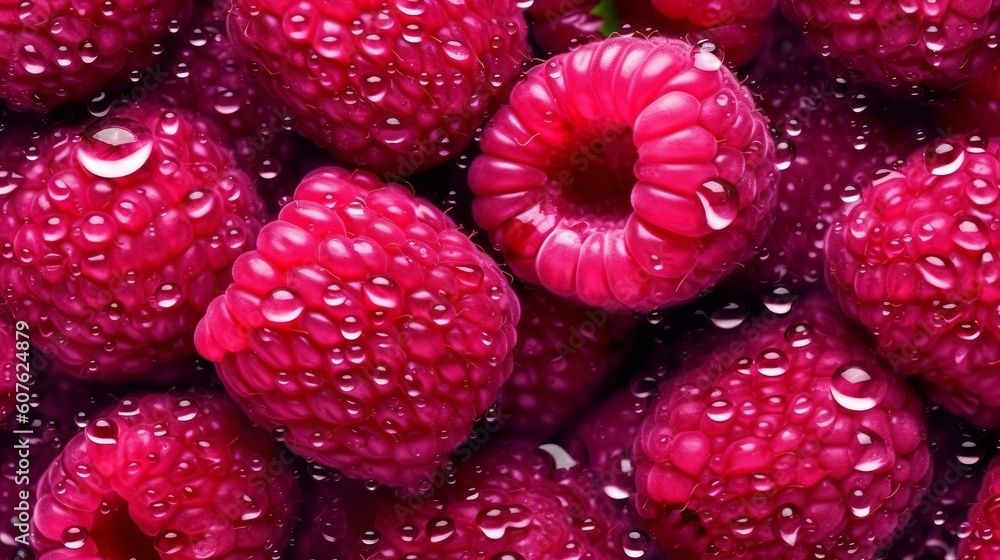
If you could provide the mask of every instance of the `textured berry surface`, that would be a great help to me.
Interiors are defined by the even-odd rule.
[[[592,43],[533,68],[511,93],[511,103],[491,120],[481,145],[483,154],[472,163],[469,185],[477,196],[473,208],[477,223],[489,232],[516,275],[558,294],[610,310],[636,309],[643,311],[692,299],[749,256],[768,227],[775,199],[777,175],[772,144],[764,118],[755,110],[752,96],[714,56],[677,39],[620,37]]]
[[[40,559],[192,558],[237,560],[270,558],[284,546],[299,500],[298,488],[291,469],[291,455],[278,449],[267,433],[251,426],[235,405],[221,395],[195,391],[170,394],[151,394],[126,397],[103,417],[92,420],[84,431],[73,438],[46,471],[39,484],[37,509],[32,522],[32,539]]]
[[[527,31],[523,11],[514,0],[416,1],[349,0],[334,3],[284,0],[238,0],[228,22],[232,36],[261,67],[260,76],[271,93],[294,113],[297,131],[326,148],[343,163],[384,173],[387,178],[402,177],[458,156],[471,141],[486,114],[494,110],[527,59]]]
[[[617,9],[621,22],[640,32],[657,31],[667,36],[683,38],[693,43],[709,41],[721,48],[722,58],[730,67],[742,67],[750,61],[760,47],[768,22],[778,5],[778,0],[643,0],[639,1],[623,1],[616,3]]]
[[[917,0],[905,2],[890,0],[859,0],[848,2],[837,0],[783,0],[783,6],[789,18],[801,24],[809,43],[816,52],[835,60],[849,71],[861,77],[896,88],[902,88],[905,93],[919,92],[915,85],[945,88],[968,81],[988,68],[996,60],[995,37],[1000,31],[1000,0],[970,0],[958,2],[941,2],[937,0]]]
[[[496,264],[466,237],[444,213],[397,184],[382,184],[373,174],[331,167],[315,170],[297,187],[294,198],[261,233],[257,250],[236,260],[233,285],[212,304],[195,337],[201,355],[218,363],[219,373],[231,394],[261,423],[280,432],[285,442],[297,453],[356,478],[377,480],[390,485],[413,485],[445,462],[449,453],[469,435],[473,423],[495,402],[500,385],[510,376],[520,305]]]
[[[994,540],[996,532],[1000,527],[1000,518],[998,508],[1000,501],[1000,461],[994,460],[990,468],[986,473],[975,502],[969,511],[967,523],[963,530],[965,535],[961,541],[955,558],[962,560],[991,560],[1000,557],[1000,544]]]
[[[360,557],[375,560],[414,558],[430,560],[520,559],[527,560],[546,560],[556,558],[575,558],[595,560],[628,559],[627,553],[614,542],[621,529],[616,520],[607,517],[592,497],[586,472],[559,470],[551,455],[520,442],[510,442],[504,448],[492,447],[467,459],[445,484],[424,495],[386,503],[376,512],[371,528],[361,530],[379,535],[376,545],[359,547]]]
[[[696,557],[802,558],[817,554],[829,559],[870,558],[887,542],[903,515],[916,505],[931,474],[922,403],[907,385],[886,371],[829,301],[805,300],[784,319],[766,315],[739,337],[686,363],[683,373],[663,386],[660,399],[647,416],[635,444],[637,507],[665,547]]]
[[[1000,326],[995,319],[1000,296],[996,283],[1000,275],[1000,233],[996,227],[1000,216],[1000,143],[984,137],[968,136],[940,140],[912,154],[898,171],[887,171],[875,176],[862,194],[861,201],[845,210],[832,225],[827,243],[828,283],[847,313],[861,322],[877,339],[879,350],[895,368],[921,377],[934,388],[928,394],[954,412],[983,427],[1000,427],[1000,379],[994,369],[1000,354]]]
[[[28,2],[5,0],[0,5],[0,97],[15,109],[44,112],[70,101],[86,101],[108,85],[122,87],[128,83],[127,77],[145,71],[163,49],[164,42],[187,18],[190,4],[189,0],[128,0],[113,2],[98,0],[44,0]]]
[[[208,122],[150,104],[115,113],[114,117],[97,120],[82,130],[71,126],[48,129],[35,144],[5,153],[0,165],[12,178],[0,195],[0,271],[5,297],[16,317],[32,327],[32,347],[54,355],[70,373],[104,382],[135,380],[154,366],[193,355],[192,332],[211,300],[231,282],[231,267],[237,255],[252,247],[260,224],[261,204],[247,175],[235,167],[233,153],[213,140],[218,133]]]
[[[781,172],[775,222],[756,257],[748,263],[748,271],[755,281],[764,284],[780,283],[800,288],[822,283],[825,271],[823,248],[829,226],[845,203],[855,200],[872,172],[890,167],[910,153],[905,146],[916,141],[904,138],[878,114],[882,107],[879,99],[869,93],[853,91],[848,86],[827,77],[821,61],[807,49],[800,38],[786,31],[768,49],[752,72],[753,88],[761,95],[763,111],[769,118],[776,141],[776,155]]]
[[[514,368],[509,380],[502,387],[499,402],[502,413],[509,417],[504,422],[504,430],[540,441],[553,435],[575,418],[586,407],[591,404],[624,355],[629,331],[628,322],[598,310],[583,308],[564,301],[539,289],[525,289],[518,292],[523,311],[518,330],[518,339],[514,351]]]

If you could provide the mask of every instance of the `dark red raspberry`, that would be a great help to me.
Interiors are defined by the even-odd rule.
[[[602,0],[535,0],[526,11],[531,17],[531,36],[541,49],[552,54],[567,52],[584,40],[601,38],[601,29],[606,26],[606,19],[594,11]]]
[[[593,401],[624,355],[630,330],[627,322],[602,311],[579,307],[539,289],[521,289],[519,293],[522,311],[514,354],[514,369],[509,379],[502,387],[499,400],[505,431],[538,441],[544,440],[560,431]]]
[[[899,170],[876,174],[862,194],[861,201],[845,210],[833,224],[827,241],[828,283],[846,312],[864,325],[877,339],[879,350],[900,371],[921,377],[933,387],[928,396],[944,404],[948,409],[982,427],[1000,427],[1000,380],[994,368],[1000,357],[1000,324],[995,320],[1000,293],[995,284],[1000,277],[1000,231],[996,227],[1000,214],[1000,143],[982,136],[944,138],[911,155]]]
[[[27,423],[21,424],[16,417],[10,417],[0,431],[0,520],[0,557],[13,560],[32,557],[25,554],[29,549],[27,542],[28,523],[22,523],[22,515],[32,516],[35,511],[38,482],[48,466],[66,444],[92,416],[117,401],[102,385],[85,383],[79,380],[42,371],[44,360],[37,357],[29,363],[33,371],[30,386],[25,394],[29,395],[30,410]],[[30,430],[31,434],[15,433],[11,430]],[[21,496],[22,490],[29,492],[26,501]],[[21,501],[29,504],[26,509]]]
[[[637,507],[664,547],[695,557],[798,558],[820,556],[828,559],[873,558],[879,541],[893,532],[906,512],[916,505],[931,474],[922,402],[904,382],[887,372],[832,303],[820,299],[802,302],[784,319],[766,315],[710,352],[697,354],[661,389],[660,400],[647,415],[635,444]]]
[[[290,560],[353,560],[361,557],[358,549],[364,547],[362,540],[370,542],[378,537],[373,533],[365,534],[373,525],[374,514],[379,508],[395,499],[388,487],[369,488],[367,483],[348,478],[337,472],[327,472],[314,464],[309,467],[311,477],[301,481],[303,493],[302,519],[296,527],[286,557]]]
[[[938,114],[939,128],[949,134],[972,132],[993,136],[1000,135],[1000,66],[995,65],[971,82],[957,89],[950,99],[946,99],[941,105]]]
[[[684,38],[691,42],[709,41],[719,48],[720,57],[732,68],[742,67],[752,60],[759,49],[769,21],[778,6],[778,0],[633,0],[616,3],[617,11],[622,23],[642,32],[658,31],[668,36]]]
[[[97,120],[82,130],[72,126],[48,129],[36,142],[5,153],[0,165],[11,179],[0,194],[0,274],[6,299],[16,316],[30,325],[33,347],[54,355],[68,372],[105,383],[135,380],[157,365],[193,355],[192,333],[211,300],[231,281],[231,266],[237,256],[253,246],[260,223],[261,204],[247,175],[235,167],[234,155],[214,140],[219,132],[206,121],[162,107],[148,105],[115,112],[113,117]]]
[[[186,0],[128,0],[113,2],[101,0],[44,0],[25,2],[5,0],[0,9],[0,96],[14,109],[44,112],[69,101],[86,101],[107,86],[122,87],[128,84],[127,78],[138,78],[161,51],[169,35],[181,28],[188,16],[190,2]]]
[[[292,455],[276,446],[267,433],[250,425],[236,406],[223,396],[198,391],[128,396],[104,417],[91,421],[84,432],[75,436],[44,474],[38,486],[38,503],[32,518],[32,540],[41,560],[79,558],[103,559],[146,558],[270,560],[284,545],[297,511],[299,492],[292,470]]]
[[[973,428],[939,407],[929,413],[927,423],[930,448],[932,452],[934,477],[919,505],[914,508],[910,515],[904,518],[889,542],[893,545],[885,551],[884,560],[956,559],[960,535],[968,531],[967,519],[970,507],[974,504],[985,474],[997,435]]]
[[[920,93],[920,86],[947,88],[969,80],[985,70],[996,60],[995,40],[1000,30],[1000,0],[967,0],[959,2],[941,2],[937,0],[915,0],[907,2],[892,0],[783,0],[783,7],[790,19],[801,24],[809,43],[816,52],[837,62],[855,75],[895,88],[904,88],[905,93]]]
[[[908,155],[915,138],[905,138],[879,116],[881,101],[868,93],[850,90],[846,85],[828,78],[820,60],[790,30],[777,39],[755,67],[752,76],[755,88],[763,99],[763,110],[770,120],[776,140],[779,167],[782,171],[778,191],[778,210],[775,222],[756,257],[747,263],[747,270],[735,282],[746,282],[746,276],[763,285],[785,284],[801,289],[823,282],[825,268],[823,246],[829,226],[844,204],[857,199],[869,175],[876,170],[888,168]]]
[[[278,217],[261,231],[257,249],[236,260],[233,285],[212,303],[195,336],[200,354],[215,362],[226,388],[258,422],[278,432],[295,453],[360,479],[374,479],[393,486],[412,485],[445,463],[450,452],[468,437],[474,422],[494,403],[501,384],[510,376],[520,305],[496,264],[464,235],[444,213],[397,184],[382,184],[373,174],[330,167],[318,169],[305,178]]]
[[[755,110],[751,94],[714,55],[676,39],[619,37],[589,44],[532,69],[512,91],[510,105],[499,112],[490,123],[470,173],[470,186],[477,196],[473,207],[477,223],[490,232],[515,274],[558,294],[609,310],[649,310],[693,299],[754,253],[755,245],[767,230],[775,200],[777,176],[771,140],[765,119]]]
[[[969,513],[967,522],[962,528],[963,537],[960,542],[955,558],[959,560],[994,560],[1000,557],[1000,541],[996,541],[996,533],[1000,528],[1000,459],[995,459],[986,474],[976,500]]]
[[[554,455],[534,449],[525,443],[514,441],[501,446],[491,447],[472,457],[467,457],[454,473],[424,494],[382,503],[369,523],[366,512],[359,535],[354,534],[353,558],[384,560],[409,558],[427,560],[544,560],[562,558],[601,560],[625,560],[629,557],[617,542],[623,526],[615,519],[607,517],[593,497],[588,474],[584,471],[559,469]]]
[[[488,113],[495,109],[527,59],[527,30],[522,10],[514,0],[410,0],[388,3],[378,0],[347,0],[334,3],[285,0],[237,0],[228,22],[231,35],[261,67],[260,75],[269,91],[293,112],[297,131],[326,148],[341,161],[383,173],[388,181],[427,168],[461,154]]]

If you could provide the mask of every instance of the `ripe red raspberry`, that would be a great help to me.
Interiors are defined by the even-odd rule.
[[[879,115],[880,101],[868,93],[853,91],[827,77],[821,61],[810,52],[792,29],[768,49],[751,74],[757,91],[763,99],[763,111],[769,117],[776,140],[779,167],[782,171],[778,191],[778,209],[774,225],[754,258],[734,282],[746,282],[748,277],[762,285],[784,284],[803,289],[822,282],[825,270],[823,247],[829,226],[844,204],[860,196],[861,187],[873,171],[890,167],[909,153],[913,138],[903,138]]]
[[[574,46],[585,40],[601,38],[601,28],[606,26],[606,19],[594,11],[601,0],[535,0],[526,11],[531,17],[531,38],[540,46],[542,50],[552,54],[557,54],[569,51]]]
[[[968,515],[968,521],[962,529],[963,537],[959,543],[958,551],[955,557],[959,560],[993,560],[1000,557],[1000,541],[996,541],[996,533],[1000,528],[1000,463],[1000,459],[995,459],[986,473],[981,487]]]
[[[451,451],[467,438],[475,420],[495,402],[501,383],[510,376],[520,306],[496,264],[464,235],[444,213],[397,184],[382,184],[373,174],[328,167],[315,170],[297,187],[294,199],[261,232],[257,249],[239,258],[233,268],[234,284],[212,303],[195,336],[199,353],[216,363],[223,383],[254,419],[277,432],[295,453],[360,479],[374,479],[393,486],[413,485],[446,462]]]
[[[292,470],[292,455],[279,450],[267,433],[252,426],[229,399],[206,392],[193,391],[171,394],[151,394],[126,397],[104,417],[91,421],[84,432],[75,436],[43,475],[38,488],[38,501],[31,523],[31,540],[40,560],[75,558],[119,559],[124,558],[270,559],[282,549],[298,509],[299,491]]]
[[[894,0],[860,0],[849,2],[838,0],[783,0],[783,7],[790,19],[801,24],[809,43],[817,53],[835,60],[854,75],[896,88],[909,88],[908,93],[920,93],[920,85],[935,88],[948,88],[968,80],[987,69],[998,57],[992,43],[1000,30],[1000,0],[973,0],[943,3],[936,0],[916,0],[912,2],[898,2]]]
[[[137,75],[153,62],[170,34],[177,31],[187,19],[191,2],[171,0],[128,0],[113,2],[98,0],[45,0],[26,2],[6,0],[0,9],[0,97],[14,109],[44,112],[69,101],[85,101],[105,87],[122,87],[128,84],[127,75]]]
[[[514,367],[511,376],[501,389],[499,401],[505,431],[538,441],[546,439],[560,431],[593,401],[623,357],[627,342],[629,326],[627,322],[602,311],[579,307],[541,290],[523,289],[519,293],[523,312],[518,329],[517,343],[514,349]]]
[[[904,382],[887,372],[831,302],[814,300],[801,303],[785,319],[767,315],[735,337],[688,362],[680,376],[671,379],[661,391],[660,399],[647,416],[635,444],[637,507],[664,547],[694,556],[799,558],[816,555],[831,559],[874,558],[878,542],[896,529],[901,517],[918,502],[931,473],[921,401]]]
[[[974,132],[992,136],[1000,134],[1000,66],[995,65],[969,83],[957,89],[951,97],[945,100],[939,107],[938,116],[939,129],[952,134],[967,132]]]
[[[251,59],[261,65],[260,77],[273,96],[286,105],[295,116],[296,129],[346,163],[383,173],[388,180],[426,169],[461,154],[488,113],[495,109],[527,59],[527,30],[522,9],[512,0],[429,0],[386,3],[379,0],[324,2],[277,0],[237,0],[229,20],[230,35],[246,49]]]
[[[0,274],[6,299],[15,315],[31,327],[32,347],[54,355],[68,372],[107,383],[135,380],[157,365],[194,355],[192,333],[211,300],[231,281],[231,266],[237,256],[253,246],[260,223],[261,204],[247,175],[236,168],[233,154],[214,140],[218,133],[207,121],[158,106],[148,105],[116,112],[113,117],[97,120],[83,130],[70,126],[48,129],[35,144],[5,153],[0,165],[11,179],[0,194]]]
[[[622,23],[630,25],[633,29],[645,32],[649,30],[658,31],[668,36],[684,38],[691,42],[710,41],[721,48],[721,58],[732,68],[742,67],[751,61],[759,49],[769,21],[778,6],[778,0],[633,0],[615,4]]]
[[[558,294],[609,310],[649,310],[695,298],[750,255],[770,223],[777,182],[772,140],[750,94],[715,56],[676,39],[620,37],[592,43],[533,68],[511,93],[511,102],[491,120],[481,145],[483,153],[470,167],[470,187],[477,196],[473,208],[476,221],[490,233],[516,275]]]
[[[355,545],[353,558],[376,560],[419,558],[423,560],[482,559],[511,560],[545,560],[559,558],[614,560],[629,558],[617,541],[623,526],[615,519],[607,517],[594,500],[586,471],[557,469],[553,457],[522,442],[512,441],[503,446],[493,446],[466,460],[448,479],[424,494],[388,501],[379,507],[370,523],[362,523],[361,544]],[[371,538],[374,544],[365,544],[366,537]]]
[[[876,174],[862,194],[860,202],[850,207],[834,222],[827,241],[828,283],[846,312],[864,325],[877,339],[879,350],[900,371],[921,377],[934,388],[928,395],[980,427],[1000,427],[1000,384],[994,368],[1000,357],[1000,326],[995,319],[1000,293],[995,285],[1000,275],[1000,233],[994,225],[1000,214],[1000,143],[982,136],[946,138],[912,154],[899,170]]]

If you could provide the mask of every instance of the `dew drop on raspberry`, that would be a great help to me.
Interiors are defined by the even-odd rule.
[[[791,312],[798,300],[798,295],[785,286],[776,286],[763,296],[762,301],[765,307],[772,313],[779,315],[786,315]]]
[[[796,323],[788,327],[785,332],[785,340],[794,348],[801,348],[807,346],[813,342],[813,330],[811,326],[806,323]]]
[[[110,118],[97,121],[84,130],[77,151],[78,158],[82,166],[95,175],[104,178],[118,178],[127,176],[139,170],[148,160],[152,151],[152,135],[144,125],[130,119]]]
[[[944,290],[950,290],[958,284],[958,273],[950,260],[940,257],[931,255],[922,258],[916,263],[916,267],[921,274],[922,278],[931,286]]]
[[[89,424],[85,431],[87,437],[90,442],[99,445],[116,445],[117,439],[119,432],[117,423],[113,422],[105,418],[101,418]]]
[[[1,169],[0,170],[0,196],[6,196],[18,188],[23,183],[23,177],[13,172]]]
[[[490,560],[524,560],[523,556],[515,552],[502,552],[497,554],[490,558]]]
[[[962,465],[971,466],[978,464],[984,458],[985,454],[984,448],[968,435],[963,434],[962,441],[959,446],[959,451],[956,456],[956,460]]]
[[[161,309],[168,309],[174,307],[181,299],[181,290],[176,284],[170,283],[166,283],[159,286],[154,292],[152,304]]]
[[[791,140],[785,139],[778,139],[775,144],[775,150],[776,162],[778,170],[783,171],[788,169],[797,157],[796,146]]]
[[[861,428],[856,435],[849,448],[850,455],[854,460],[854,469],[860,472],[875,472],[886,466],[894,455],[888,448],[881,436],[865,428]]]
[[[739,196],[737,188],[727,181],[720,179],[714,179],[705,182],[696,189],[696,194],[704,209],[708,226],[714,230],[722,230],[729,226],[737,217],[739,210]]]
[[[628,558],[641,558],[646,555],[649,549],[651,540],[649,536],[644,532],[638,529],[631,529],[633,530],[621,532],[620,543],[623,551]]]
[[[966,195],[970,201],[977,205],[982,206],[988,205],[994,203],[1000,196],[1000,190],[992,180],[984,178],[975,178],[967,183],[966,190]]]
[[[948,140],[940,140],[930,145],[925,151],[925,164],[928,170],[932,175],[939,176],[943,176],[951,174],[955,172],[961,167],[964,162],[965,156],[965,150],[960,146]]]
[[[163,530],[154,539],[154,549],[162,555],[177,555],[187,547],[189,543],[187,537],[182,533],[171,530]]]
[[[295,320],[304,311],[304,306],[298,295],[290,290],[283,288],[278,288],[270,292],[264,299],[261,304],[261,311],[264,317],[270,321],[277,323],[286,323]]]
[[[733,405],[729,401],[723,400],[718,400],[711,403],[707,409],[706,414],[710,420],[717,422],[725,422],[729,420],[733,417],[735,410]]]
[[[691,54],[694,59],[694,66],[700,70],[710,72],[718,71],[722,66],[724,61],[724,52],[721,46],[709,39],[702,39],[691,49]]]
[[[741,303],[736,301],[732,301],[725,304],[713,312],[709,314],[710,321],[717,327],[726,330],[734,329],[742,325],[749,315],[747,307]]]
[[[61,534],[61,541],[64,547],[68,549],[74,550],[82,548],[88,540],[89,536],[87,531],[85,528],[78,526],[73,526],[65,528]]]
[[[766,377],[775,377],[780,376],[787,372],[790,364],[789,360],[786,354],[780,350],[775,348],[763,350],[756,358],[753,366],[757,373]]]
[[[787,545],[794,546],[797,542],[799,533],[804,524],[801,514],[795,506],[788,505],[782,508],[776,521],[776,527],[781,538]]]
[[[880,376],[873,378],[864,368],[861,364],[849,363],[841,366],[834,373],[831,379],[830,391],[835,402],[845,409],[852,411],[867,411],[875,407],[883,398],[887,390],[887,382]]]
[[[180,421],[190,421],[197,417],[198,411],[198,403],[192,399],[182,398],[178,400],[173,412],[176,419]]]

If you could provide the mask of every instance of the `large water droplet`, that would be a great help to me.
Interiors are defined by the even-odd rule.
[[[721,45],[708,39],[702,39],[691,49],[691,55],[694,59],[694,66],[700,70],[710,72],[719,70],[722,67],[725,55]]]
[[[938,176],[942,176],[951,174],[955,172],[962,166],[965,156],[965,150],[959,145],[946,140],[941,140],[930,145],[925,152],[925,163],[928,170],[931,174]]]
[[[107,178],[120,178],[134,173],[146,163],[152,151],[152,135],[146,127],[134,120],[115,118],[99,120],[84,130],[77,154],[81,165],[96,176]]]
[[[916,267],[925,281],[932,286],[944,290],[952,289],[958,282],[958,274],[950,260],[935,256],[927,256],[922,258],[916,263]]]
[[[835,401],[844,408],[853,411],[867,411],[875,407],[882,399],[887,389],[885,379],[881,376],[873,376],[860,364],[845,364],[836,370],[831,379],[831,394]]]
[[[455,532],[455,524],[452,519],[445,517],[435,517],[428,521],[426,528],[427,535],[431,543],[440,543],[450,538]]]
[[[696,194],[704,209],[708,226],[714,230],[721,230],[727,227],[736,219],[739,209],[739,194],[737,188],[727,181],[720,179],[714,179],[705,182],[696,189]]]
[[[276,323],[286,323],[295,320],[304,311],[304,306],[300,299],[295,293],[288,289],[284,288],[277,288],[269,293],[264,299],[261,304],[261,311],[265,318]]]
[[[88,440],[98,445],[112,445],[116,444],[119,431],[117,423],[113,422],[105,418],[101,418],[89,424],[85,431]]]
[[[77,526],[71,526],[62,531],[60,539],[64,547],[68,549],[74,550],[82,548],[89,537],[87,530],[83,527]]]

